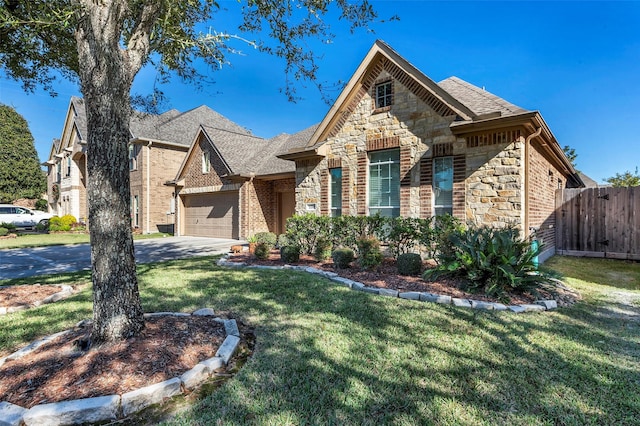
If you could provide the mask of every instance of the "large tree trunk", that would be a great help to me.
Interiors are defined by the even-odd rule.
[[[91,6],[91,13],[82,18],[76,34],[80,65],[80,81],[86,109],[88,138],[87,147],[88,196],[93,288],[93,319],[92,340],[94,344],[115,341],[136,335],[145,327],[137,282],[130,214],[130,191],[128,161],[129,124],[131,112],[129,95],[134,74],[126,54],[119,48],[122,2],[114,1]]]

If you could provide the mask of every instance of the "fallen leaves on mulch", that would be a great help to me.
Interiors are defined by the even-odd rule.
[[[8,286],[0,288],[0,307],[9,307],[26,305],[29,306],[43,300],[52,295],[61,291],[61,287],[56,285],[44,285],[37,284],[33,285]]]
[[[392,289],[402,292],[424,292],[480,301],[499,302],[499,300],[476,293],[470,293],[464,290],[464,281],[448,278],[442,278],[435,281],[425,281],[419,276],[405,276],[398,273],[395,259],[385,258],[379,267],[371,271],[361,270],[356,266],[345,269],[336,269],[331,259],[324,261],[318,261],[310,256],[302,255],[297,265],[308,266],[327,271],[335,272],[340,276],[372,287]],[[510,304],[529,304],[541,299],[557,300],[559,306],[566,306],[574,303],[580,296],[572,290],[562,286],[552,289],[541,289],[539,297],[528,293],[509,293]],[[259,260],[253,255],[246,251],[229,255],[229,260],[235,262],[243,262],[249,264],[279,266],[284,265],[277,250],[272,250],[267,260]],[[424,263],[424,269],[436,266],[428,261]]]
[[[81,326],[47,343],[28,355],[5,363],[0,369],[0,401],[5,401],[27,408],[41,404],[124,393],[179,376],[201,361],[214,356],[225,337],[224,326],[211,317],[166,315],[145,319],[145,328],[141,335],[118,343],[91,348],[87,351],[78,350],[79,342],[90,337],[90,326]]]

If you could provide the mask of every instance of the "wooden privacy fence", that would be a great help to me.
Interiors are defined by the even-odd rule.
[[[605,188],[564,189],[556,191],[556,250],[558,254],[593,257],[604,257],[622,259],[640,260],[640,187],[626,188]]]

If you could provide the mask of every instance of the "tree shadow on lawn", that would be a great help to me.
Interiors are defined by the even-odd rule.
[[[323,279],[298,272],[213,269],[211,278],[190,280],[186,287],[202,292],[211,305],[244,318],[256,328],[257,344],[254,356],[233,380],[179,417],[175,422],[372,424],[391,423],[422,424],[428,423],[479,424],[534,422],[626,424],[640,417],[640,405],[633,393],[640,382],[638,359],[633,330],[621,332],[616,325],[599,319],[585,304],[551,313],[535,314],[490,313],[376,296],[349,290]],[[195,297],[182,301],[192,307],[202,300]]]
[[[256,352],[234,378],[177,417],[174,423],[369,424],[393,423],[408,424],[504,424],[508,423],[631,424],[640,416],[640,398],[636,390],[640,382],[640,343],[637,323],[627,324],[601,316],[601,307],[584,302],[552,312],[529,314],[487,312],[388,298],[350,290],[322,278],[301,272],[219,268],[209,258],[137,266],[144,311],[191,311],[205,306],[248,323],[256,329]],[[29,315],[18,320],[29,325],[17,331],[11,340],[23,340],[61,330],[60,324],[70,324],[91,316],[91,297],[89,288],[70,299],[15,315]]]

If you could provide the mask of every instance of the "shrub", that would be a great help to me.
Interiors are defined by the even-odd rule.
[[[286,263],[298,263],[300,256],[300,248],[295,245],[288,245],[280,247],[281,260]]]
[[[275,233],[269,232],[259,232],[254,235],[255,241],[257,243],[263,243],[265,244],[271,249],[275,247],[277,242],[277,237]]]
[[[291,243],[287,237],[286,234],[279,234],[277,240],[277,247],[280,248],[290,245],[291,245]]]
[[[36,230],[39,232],[47,232],[49,231],[49,227],[50,221],[48,220],[41,220],[36,226]]]
[[[519,231],[515,228],[492,229],[487,227],[473,228],[464,231],[451,233],[449,237],[451,250],[438,253],[439,265],[436,269],[426,271],[423,277],[427,280],[436,278],[441,275],[462,277],[465,281],[466,288],[471,291],[481,291],[488,296],[497,297],[502,300],[508,301],[507,292],[514,292],[520,293],[528,291],[535,292],[536,288],[548,281],[548,277],[536,271],[536,266],[533,261],[542,248],[533,251],[529,242],[520,238]]]
[[[256,243],[256,247],[254,253],[255,257],[260,260],[264,260],[268,259],[270,252],[271,249],[268,244],[263,242],[258,242],[260,243]]]
[[[16,231],[17,227],[14,224],[10,223],[2,222],[1,224],[0,222],[0,227],[7,229],[8,231],[12,233]]]
[[[331,256],[332,243],[329,239],[322,237],[316,241],[316,246],[314,252],[314,256],[316,260],[321,261],[329,259]]]
[[[412,218],[396,217],[388,220],[384,239],[387,243],[392,254],[395,258],[404,253],[409,253],[419,242],[420,238],[421,224],[422,220],[417,218]]]
[[[286,235],[291,244],[299,246],[302,252],[306,254],[311,254],[314,252],[318,238],[323,238],[330,239],[331,233],[331,218],[326,216],[318,216],[311,214],[295,215],[287,219],[286,231]]]
[[[333,261],[336,268],[340,269],[344,269],[348,268],[355,258],[354,251],[348,248],[340,248],[333,251],[332,256]]]
[[[420,255],[416,253],[404,253],[399,255],[397,259],[397,266],[398,272],[402,275],[419,275],[422,271],[422,259]]]
[[[8,235],[9,231],[7,228],[3,227],[0,226],[0,237]]]
[[[373,269],[381,264],[383,258],[378,239],[374,237],[364,237],[357,240],[358,250],[358,261],[362,269],[369,270]]]
[[[43,199],[38,199],[35,204],[35,208],[36,210],[45,211],[45,213],[48,209],[48,204],[47,200]]]
[[[70,231],[73,224],[77,222],[76,218],[72,215],[65,215],[61,217],[52,217],[49,221],[49,231]]]
[[[435,260],[439,264],[441,258],[450,258],[455,248],[452,242],[460,235],[464,232],[464,227],[460,220],[450,215],[446,214],[432,218],[433,228],[431,239],[432,243],[429,249],[429,257]]]

